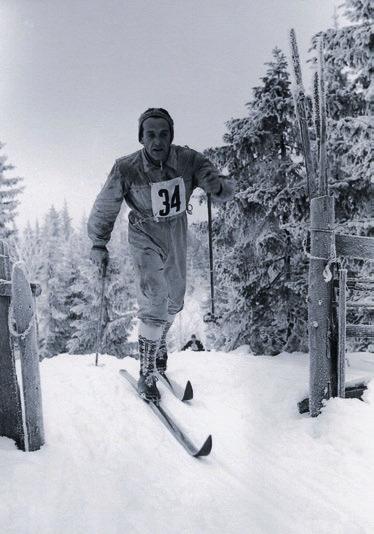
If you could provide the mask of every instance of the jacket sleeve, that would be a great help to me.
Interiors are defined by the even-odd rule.
[[[234,181],[226,176],[221,175],[208,159],[199,152],[193,151],[195,152],[194,165],[194,171],[193,173],[196,186],[205,190],[205,182],[208,176],[212,175],[215,176],[221,187],[219,193],[211,195],[214,202],[221,203],[227,202],[233,198],[235,191]]]
[[[94,246],[105,246],[110,239],[112,230],[123,201],[126,190],[124,178],[120,170],[118,162],[116,161],[103,187],[97,197],[90,213],[87,226],[88,230],[88,235]]]

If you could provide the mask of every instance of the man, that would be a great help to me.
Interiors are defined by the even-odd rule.
[[[181,349],[183,351],[189,348],[193,351],[204,351],[204,347],[201,341],[197,339],[195,334],[192,334],[191,337],[190,341],[188,341],[186,345]]]
[[[140,362],[140,374],[138,384],[139,394],[145,399],[157,402],[160,398],[156,383],[158,371],[165,372],[167,363],[166,335],[177,313],[182,310],[186,285],[187,207],[194,188],[201,187],[217,202],[225,202],[233,197],[233,183],[219,175],[217,171],[203,155],[187,147],[173,146],[174,124],[168,112],[161,108],[149,108],[139,117],[138,139],[144,148],[130,155],[117,159],[104,185],[95,202],[88,220],[88,233],[93,243],[91,258],[94,263],[101,265],[109,259],[106,247],[124,198],[131,210],[129,216],[129,243],[136,273],[139,327],[138,338]]]

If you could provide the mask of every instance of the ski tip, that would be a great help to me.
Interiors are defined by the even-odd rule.
[[[212,437],[213,436],[209,435],[205,442],[199,451],[194,455],[196,458],[209,455],[212,449]]]
[[[188,380],[186,385],[182,401],[188,401],[193,399],[193,390],[191,382]]]

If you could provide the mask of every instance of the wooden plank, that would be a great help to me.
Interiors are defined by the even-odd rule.
[[[23,390],[25,417],[29,449],[31,451],[39,450],[44,443],[44,430],[42,408],[42,402],[40,378],[39,361],[34,310],[34,300],[31,292],[30,285],[26,277],[24,263],[18,262],[13,266],[12,277],[12,303],[20,353],[22,373]]]
[[[338,381],[338,396],[344,398],[345,396],[345,374],[346,352],[346,289],[347,269],[339,269],[339,296],[338,319],[338,371],[337,375]]]
[[[367,383],[362,383],[350,386],[351,385],[347,385],[345,389],[345,398],[356,398],[362,401],[362,397],[364,393],[367,389]],[[298,403],[298,409],[300,414],[309,413],[309,398],[307,397]]]
[[[361,236],[356,236],[341,234],[335,234],[335,240],[336,252],[338,257],[348,257],[367,260],[374,261],[374,238]]]
[[[327,196],[318,197],[311,199],[311,253],[309,269],[308,292],[308,320],[310,363],[310,412],[312,416],[317,416],[320,411],[323,399],[337,394],[337,350],[332,351],[329,328],[329,324],[332,311],[333,289],[332,279],[326,282],[323,274],[327,263],[327,259],[331,256],[333,243],[331,231],[333,229],[335,217],[334,212],[334,197]],[[333,274],[333,265],[329,268]]]
[[[373,291],[374,289],[374,278],[369,278],[361,277],[363,278],[357,277],[359,278],[347,278],[347,287],[353,290],[358,291]],[[334,284],[337,288],[339,284],[339,280],[334,280]]]
[[[0,296],[12,297],[10,296],[12,295],[11,288],[11,281],[5,280],[0,280]],[[30,285],[31,291],[34,296],[40,296],[41,292],[42,292],[40,284],[36,283],[30,283]]]
[[[363,308],[370,309],[374,309],[374,304],[370,303],[362,303],[347,301],[346,306],[348,308],[353,308],[351,309],[358,308]]]
[[[347,336],[354,337],[374,337],[374,325],[359,325],[347,324],[346,328]]]
[[[365,308],[368,309],[374,309],[374,304],[368,303],[361,303],[357,302],[347,301],[346,304],[346,308],[357,309]],[[333,301],[333,306],[339,306],[339,302],[335,301]]]
[[[11,295],[11,281],[2,279],[4,280],[0,280],[0,297],[10,297]]]
[[[22,410],[20,394],[17,378],[15,361],[10,340],[8,321],[10,302],[10,296],[0,296],[0,436],[4,436],[14,440],[19,448],[24,450],[25,448],[22,418]],[[8,246],[5,241],[0,240],[0,279],[10,281],[10,263]]]
[[[350,284],[374,284],[374,278],[359,277],[355,278],[349,278],[348,276],[347,281],[348,286]]]

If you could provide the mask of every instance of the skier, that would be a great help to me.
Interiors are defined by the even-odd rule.
[[[160,395],[156,385],[157,371],[166,372],[167,356],[166,337],[177,313],[182,310],[186,285],[187,211],[191,194],[196,187],[201,187],[217,202],[224,202],[232,198],[234,190],[232,181],[221,175],[202,154],[187,147],[182,147],[172,144],[174,133],[174,123],[169,113],[164,108],[149,108],[139,118],[138,139],[144,148],[134,153],[117,159],[102,189],[98,195],[91,211],[88,222],[88,235],[92,241],[91,260],[99,266],[108,261],[107,244],[124,198],[130,208],[128,240],[136,274],[139,325],[138,340],[140,363],[140,374],[138,382],[138,393],[146,400],[158,402]]]
[[[195,334],[193,334],[192,333],[191,338],[187,343],[181,350],[184,351],[189,348],[191,348],[192,351],[204,351],[204,347],[201,341],[197,339]]]

